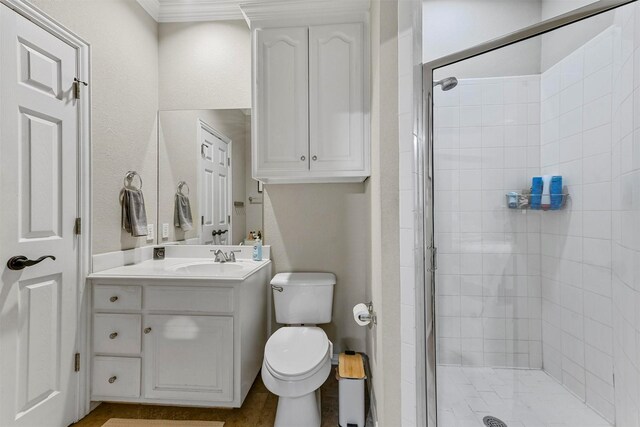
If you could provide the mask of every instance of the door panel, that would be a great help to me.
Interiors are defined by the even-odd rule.
[[[308,30],[305,26],[291,28],[257,29],[257,93],[256,98],[260,104],[258,108],[256,139],[257,143],[254,147],[256,152],[257,167],[260,172],[291,171],[309,170],[308,142]]]
[[[229,222],[230,208],[229,198],[230,176],[230,169],[229,142],[223,140],[202,124],[200,131],[201,145],[201,190],[200,199],[202,204],[201,209],[202,223],[201,243],[206,244],[227,244],[230,240],[231,231]],[[214,239],[211,233],[215,230],[227,230],[227,233],[218,236]]]
[[[60,320],[58,315],[60,310],[61,280],[60,274],[22,281],[18,284],[19,290],[19,312],[18,316],[20,320],[18,352],[25,358],[23,363],[19,363],[17,390],[19,414],[28,412],[31,408],[55,394],[60,388],[59,368],[60,360]]]
[[[150,332],[144,335],[144,345],[143,350],[145,355],[144,374],[144,397],[155,399],[183,399],[232,401],[233,394],[233,318],[229,316],[190,316],[168,315],[145,315],[144,328],[151,328]]]
[[[22,426],[60,426],[70,424],[75,419],[77,378],[73,372],[78,306],[78,258],[76,237],[73,232],[78,209],[77,197],[78,145],[78,114],[76,101],[73,97],[73,83],[77,67],[77,50],[1,4],[0,6],[0,173],[0,193],[3,199],[0,209],[0,361],[0,422],[3,427]],[[54,255],[56,260],[46,259],[42,263],[17,271],[7,269],[6,261],[19,254],[34,260],[44,255]]]
[[[61,122],[58,118],[49,117],[34,112],[30,114],[21,108],[20,115],[22,131],[20,144],[21,160],[20,186],[22,198],[22,214],[20,226],[22,239],[53,237],[61,237],[62,201],[60,183],[62,158],[61,157]]]
[[[310,150],[311,159],[310,166],[311,171],[344,170],[363,170],[365,166],[364,121],[364,114],[363,27],[361,23],[348,24],[313,26],[309,30],[310,48],[309,52]]]

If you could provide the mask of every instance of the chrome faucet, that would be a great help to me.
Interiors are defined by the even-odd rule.
[[[216,250],[212,250],[212,253],[213,251],[215,257],[214,262],[218,262],[222,263],[229,262],[236,262],[236,259],[235,252],[240,252],[240,250],[232,250],[227,254],[225,254],[222,250],[218,249]]]
[[[217,262],[224,263],[228,261],[230,261],[229,260],[223,251],[219,249],[218,249],[214,251],[213,252],[215,257],[214,262]]]

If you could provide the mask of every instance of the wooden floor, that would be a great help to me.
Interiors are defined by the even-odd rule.
[[[226,427],[270,427],[274,425],[277,402],[277,397],[267,390],[262,381],[259,374],[242,407],[237,409],[205,408],[197,408],[115,403],[103,403],[99,406],[86,417],[72,425],[76,427],[100,427],[111,418],[146,419],[191,420],[224,421]],[[338,425],[338,385],[333,372],[321,388],[322,406],[322,427],[334,427]]]

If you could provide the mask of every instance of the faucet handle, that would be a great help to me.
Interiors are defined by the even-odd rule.
[[[232,262],[236,262],[236,258],[235,253],[238,253],[242,251],[240,250],[230,250],[228,254],[225,255],[228,261]]]

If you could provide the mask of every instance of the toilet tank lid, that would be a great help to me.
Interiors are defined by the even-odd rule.
[[[288,272],[286,273],[279,273],[274,276],[270,283],[273,285],[284,286],[292,285],[301,286],[332,286],[336,284],[336,276],[332,273],[308,272],[300,272],[298,273]]]

